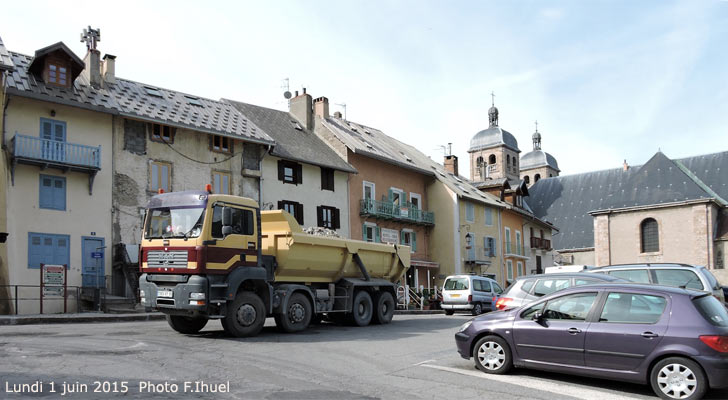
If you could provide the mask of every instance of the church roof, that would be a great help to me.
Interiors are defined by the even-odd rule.
[[[560,228],[560,234],[553,237],[553,248],[558,249],[572,249],[589,248],[594,247],[592,211],[665,204],[692,200],[711,199],[724,206],[728,204],[725,200],[728,193],[724,177],[721,181],[719,174],[728,171],[728,152],[697,156],[676,160],[671,160],[659,151],[645,165],[633,167],[625,171],[621,168],[541,179],[529,188],[530,193],[529,204],[537,217],[550,221]]]
[[[517,152],[520,152],[517,141],[513,134],[497,126],[490,126],[490,127],[477,133],[473,137],[470,142],[469,152],[472,152],[499,146],[503,145]]]
[[[534,150],[527,153],[520,158],[520,169],[524,170],[546,166],[549,166],[559,172],[558,164],[556,160],[552,155],[541,150]]]

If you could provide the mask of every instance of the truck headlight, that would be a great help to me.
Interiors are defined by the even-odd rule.
[[[458,332],[462,332],[469,328],[473,321],[471,320],[469,321],[468,321],[462,325],[461,326],[458,331]]]
[[[204,300],[206,296],[205,297],[205,293],[199,292],[193,292],[189,294],[189,299],[194,300]]]

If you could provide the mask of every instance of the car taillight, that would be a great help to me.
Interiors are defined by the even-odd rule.
[[[728,336],[719,336],[700,336],[700,340],[713,349],[719,352],[728,353]]]
[[[497,309],[502,310],[506,308],[513,299],[509,298],[499,298],[496,303],[496,307]]]
[[[472,295],[469,295],[468,298],[468,302],[472,302]]]

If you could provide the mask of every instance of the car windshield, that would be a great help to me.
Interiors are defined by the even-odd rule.
[[[706,295],[693,299],[693,303],[703,317],[713,325],[723,327],[728,327],[728,312],[725,306],[717,299],[710,295]]]
[[[702,273],[708,280],[712,290],[720,290],[721,288],[719,283],[712,273],[706,268],[699,268]]]
[[[202,207],[188,208],[163,208],[153,209],[148,212],[145,230],[145,239],[166,238],[190,238],[199,237],[201,232],[205,209]]]
[[[467,278],[450,278],[445,281],[444,290],[465,290],[469,289],[469,282]]]

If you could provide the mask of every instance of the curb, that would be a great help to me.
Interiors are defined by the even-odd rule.
[[[157,313],[115,314],[90,313],[88,314],[60,314],[16,316],[0,316],[0,325],[21,325],[44,324],[75,323],[124,322],[165,320],[165,314]]]
[[[394,313],[396,315],[426,315],[445,314],[444,310],[395,310]]]

